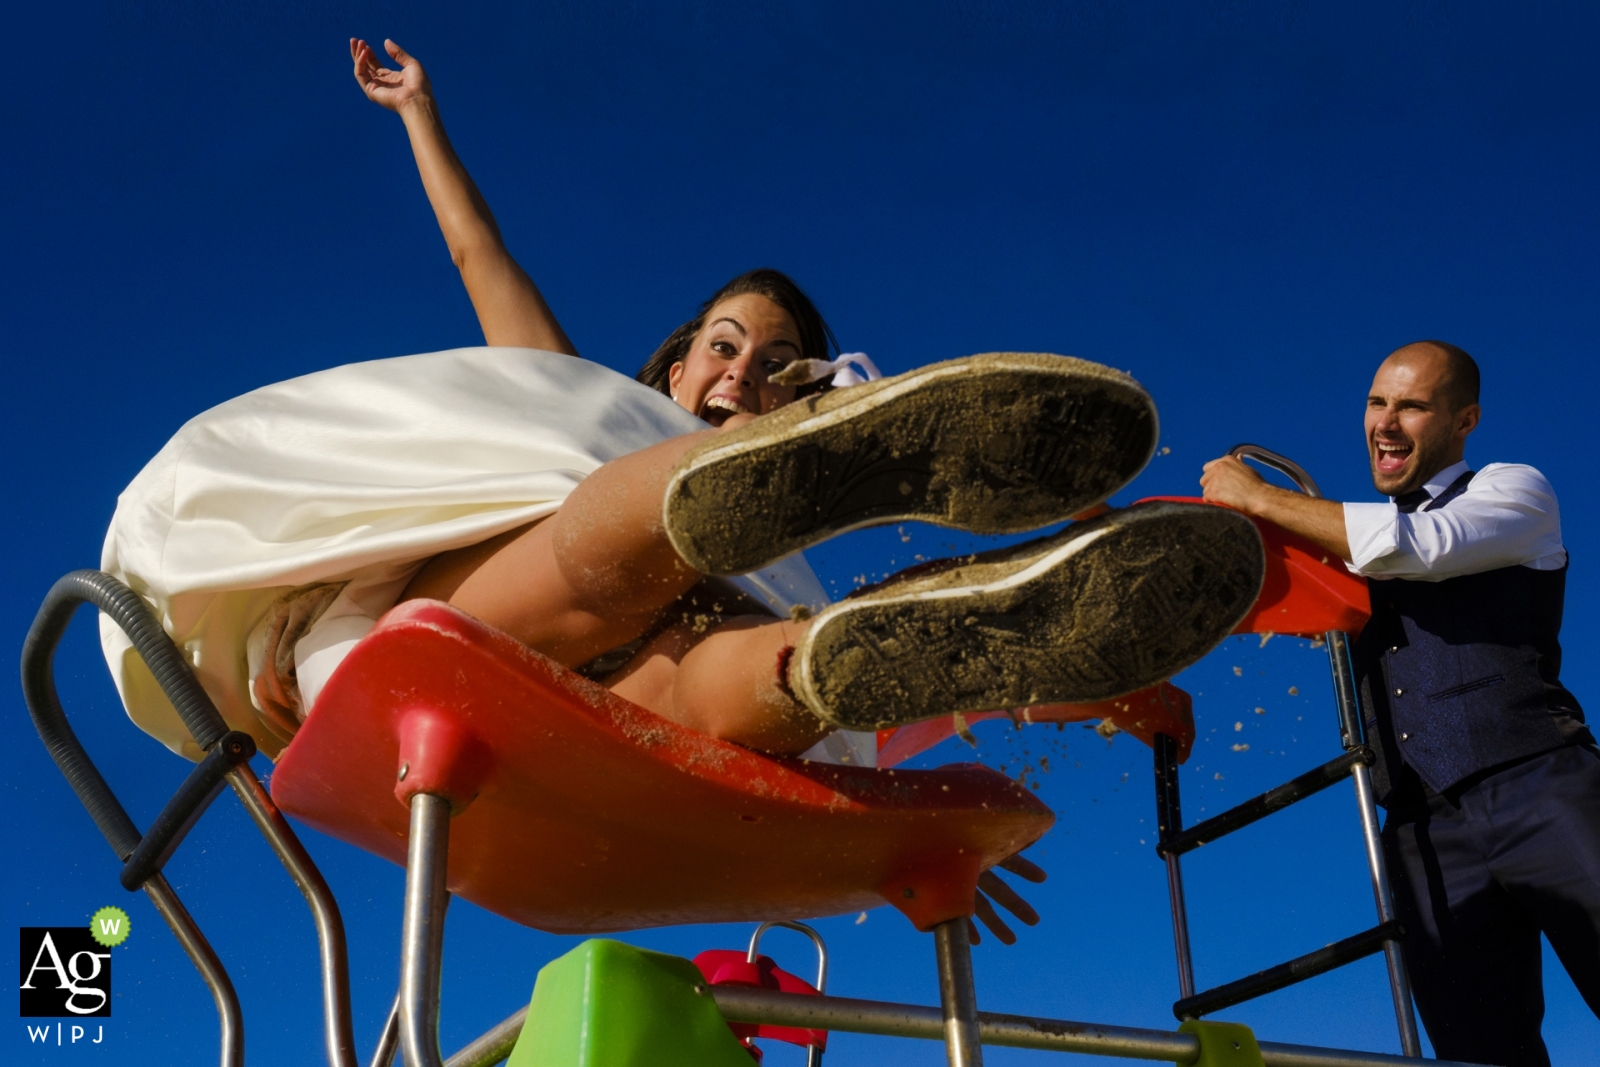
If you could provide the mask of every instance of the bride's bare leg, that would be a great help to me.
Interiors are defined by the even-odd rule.
[[[807,750],[831,729],[778,686],[778,665],[785,648],[792,648],[807,624],[761,616],[740,616],[700,633],[692,623],[678,623],[652,638],[629,663],[606,681],[613,692],[692,730],[768,752],[793,755]]]
[[[704,436],[696,433],[672,439],[605,464],[579,484],[554,516],[478,545],[441,554],[429,562],[411,582],[401,599],[425,597],[446,601],[566,665],[574,667],[643,635],[656,621],[658,614],[701,579],[671,548],[662,525],[662,503],[667,480],[677,459]]]
[[[480,544],[434,557],[411,582],[401,599],[424,597],[445,600],[567,666],[577,666],[644,635],[702,578],[673,551],[660,521],[666,482],[677,459],[703,435],[692,433],[609,462],[583,481],[552,517]],[[806,624],[760,616],[739,616],[707,628],[704,616],[674,624],[654,636],[607,684],[620,695],[691,729],[766,751],[798,754],[831,729],[794,701],[778,686],[778,656],[795,642]]]

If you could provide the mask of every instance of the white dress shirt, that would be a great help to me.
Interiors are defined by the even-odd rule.
[[[1552,487],[1540,472],[1528,465],[1492,463],[1479,470],[1466,490],[1443,506],[1430,510],[1427,503],[1414,512],[1402,515],[1394,503],[1343,503],[1347,537],[1352,555],[1351,569],[1364,576],[1432,581],[1519,565],[1538,570],[1560,569],[1568,559],[1561,539],[1558,504]],[[1439,472],[1422,487],[1435,499],[1470,467],[1464,460]]]

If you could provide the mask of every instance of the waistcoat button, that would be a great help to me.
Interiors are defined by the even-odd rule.
[[[1402,732],[1400,735],[1400,740],[1403,742],[1409,740],[1411,735],[1408,733]]]
[[[1398,649],[1398,646],[1391,646],[1388,651],[1392,654],[1397,653]]]
[[[1403,695],[1404,690],[1400,688],[1396,688],[1394,691],[1396,696]]]

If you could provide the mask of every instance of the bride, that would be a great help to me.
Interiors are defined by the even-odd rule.
[[[874,729],[955,712],[1106,699],[1155,684],[1195,661],[1225,636],[1253,602],[1262,576],[1261,544],[1249,520],[1221,508],[1160,504],[1122,510],[1010,548],[916,568],[831,606],[798,551],[850,528],[919,520],[985,533],[1015,533],[1059,523],[1102,501],[1138,474],[1156,445],[1157,422],[1149,396],[1127,375],[1065,356],[999,353],[931,365],[898,377],[835,388],[858,377],[805,292],[777,270],[756,270],[732,279],[666,338],[634,382],[580,357],[535,284],[508,253],[489,208],[450,145],[424,68],[392,41],[384,46],[399,69],[384,68],[365,41],[350,41],[356,79],[370,99],[402,117],[428,195],[489,347],[347,365],[263,388],[193,418],[121,495],[102,563],[152,602],[232,726],[254,733],[269,756],[286,745],[340,659],[390,606],[418,596],[445,601],[652,711],[695,730],[761,750],[871,764]],[[102,628],[107,656],[134,719],[185,755],[194,745],[118,631]]]

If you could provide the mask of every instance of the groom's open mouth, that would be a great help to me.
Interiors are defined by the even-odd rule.
[[[707,398],[698,414],[701,419],[715,427],[720,427],[730,416],[738,414],[755,414],[737,398],[719,394]]]
[[[1374,465],[1380,474],[1394,474],[1402,469],[1413,453],[1414,447],[1408,442],[1396,442],[1378,440],[1374,441]]]

